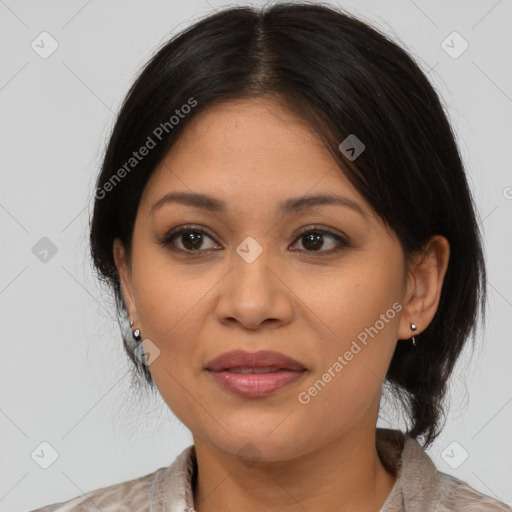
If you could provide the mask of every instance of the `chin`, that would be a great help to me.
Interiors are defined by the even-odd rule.
[[[238,429],[232,437],[223,430],[221,439],[216,437],[208,436],[210,442],[218,449],[232,456],[239,457],[242,459],[247,459],[247,466],[253,465],[258,461],[263,461],[272,462],[289,460],[309,452],[313,444],[311,440],[305,439],[298,435],[297,438],[287,429],[281,427],[275,428],[280,423],[276,422],[272,428],[257,429],[254,425],[250,426],[248,424],[246,430]]]

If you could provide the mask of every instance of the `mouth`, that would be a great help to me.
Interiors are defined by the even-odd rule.
[[[299,362],[278,352],[262,351],[255,353],[240,351],[233,351],[221,355],[210,362],[205,369],[208,373],[221,388],[239,396],[248,397],[263,397],[272,394],[278,390],[296,383],[308,370]]]

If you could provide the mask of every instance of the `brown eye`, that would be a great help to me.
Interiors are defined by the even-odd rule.
[[[196,250],[200,249],[204,241],[204,237],[202,233],[198,231],[190,231],[186,232],[181,232],[179,240],[186,250]]]
[[[299,236],[297,240],[301,243],[304,249],[299,249],[300,251],[313,252],[330,253],[335,252],[349,245],[345,238],[332,232],[321,229],[310,229],[307,231],[303,231]]]
[[[312,250],[316,251],[321,249],[324,243],[324,234],[318,233],[308,233],[301,236],[303,246],[308,250]]]
[[[219,247],[212,238],[204,230],[185,227],[177,230],[173,230],[165,236],[163,240],[161,241],[162,245],[176,251],[189,252],[206,252],[206,251],[219,248]],[[210,241],[209,247],[208,245],[208,241]]]

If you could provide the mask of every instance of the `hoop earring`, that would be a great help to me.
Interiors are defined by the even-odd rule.
[[[413,332],[417,330],[417,326],[413,323],[412,324],[411,322],[410,327]],[[416,346],[415,339],[413,335],[412,337],[412,342],[413,346]]]

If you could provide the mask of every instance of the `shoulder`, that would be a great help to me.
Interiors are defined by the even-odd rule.
[[[377,438],[379,454],[386,468],[397,476],[395,485],[380,512],[397,512],[395,510],[449,512],[459,511],[470,512],[512,512],[512,508],[501,501],[478,491],[465,482],[453,476],[438,470],[433,461],[416,439],[409,437],[398,431],[386,429],[379,429]]]
[[[69,500],[52,504],[32,511],[33,512],[96,512],[99,510],[114,510],[117,512],[127,512],[132,510],[136,510],[142,512],[149,510],[149,506],[152,486],[154,479],[166,468],[160,468],[154,472],[138,478],[94,490],[81,495]]]
[[[195,449],[193,444],[183,450],[169,466],[161,467],[152,473],[133,479],[85,493],[70,500],[56,503],[33,510],[32,512],[96,512],[100,510],[104,512],[128,512],[136,510],[138,512],[161,512],[168,509],[168,505],[174,506],[178,504],[180,510],[185,510],[187,506],[192,509],[192,497],[191,478],[195,468]]]
[[[434,477],[433,484],[433,489],[436,495],[436,512],[443,512],[461,510],[468,512],[512,512],[512,508],[502,502],[476,490],[467,483],[441,471],[437,471]]]

